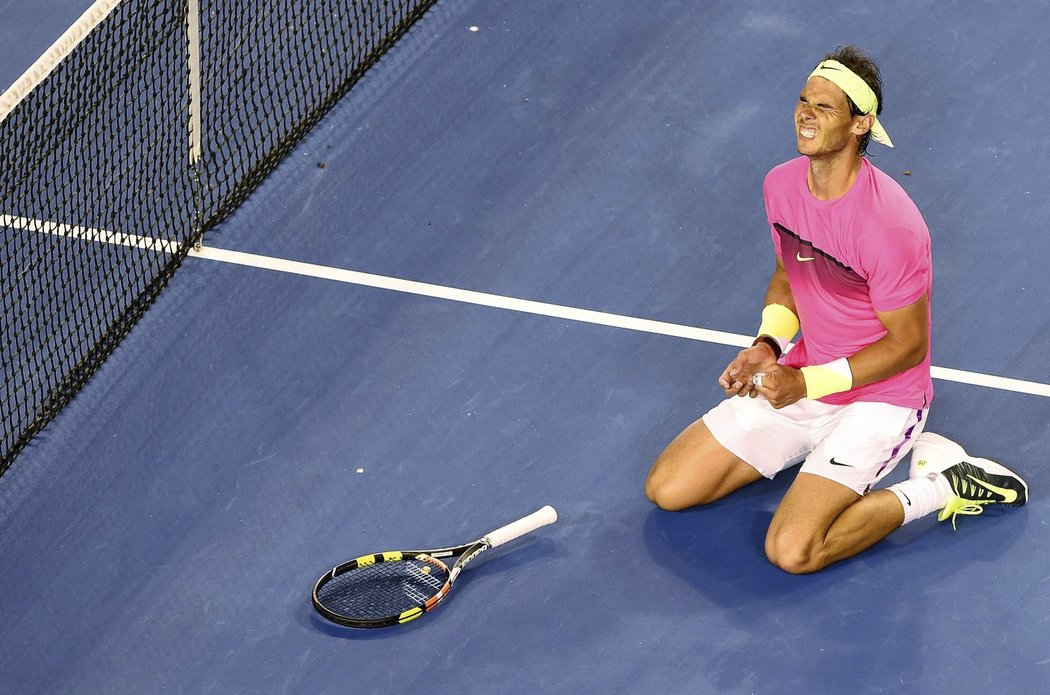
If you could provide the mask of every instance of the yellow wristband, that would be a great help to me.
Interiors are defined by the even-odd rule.
[[[768,336],[774,339],[780,347],[778,359],[797,332],[800,326],[799,320],[792,310],[781,304],[774,303],[765,306],[762,312],[762,320],[758,332],[759,337]]]
[[[842,358],[820,365],[806,366],[801,368],[807,389],[807,399],[818,399],[831,394],[847,391],[853,387],[853,375],[847,359]]]

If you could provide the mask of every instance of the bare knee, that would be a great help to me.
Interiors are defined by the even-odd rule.
[[[786,572],[793,574],[803,574],[815,572],[826,566],[820,552],[821,545],[818,540],[805,533],[800,533],[791,529],[777,529],[771,528],[767,533],[765,541],[765,552],[768,559],[771,563]]]
[[[719,500],[734,491],[763,477],[755,469],[739,461],[731,461],[722,466],[714,461],[696,462],[686,473],[672,466],[662,466],[659,460],[650,473],[645,484],[645,492],[648,499],[661,508],[668,511],[678,511],[691,507],[709,504]]]
[[[645,485],[645,494],[649,500],[665,511],[680,511],[695,506],[709,503],[715,500],[704,489],[698,486],[691,486],[685,482],[654,467],[647,479]]]
[[[708,504],[720,499],[735,490],[760,478],[758,471],[738,458],[722,446],[711,434],[701,419],[693,423],[669,444],[655,462],[645,484],[645,493],[649,500],[664,510],[677,511],[695,506]]]

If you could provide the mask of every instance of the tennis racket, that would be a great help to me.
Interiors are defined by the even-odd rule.
[[[312,605],[324,618],[341,625],[360,628],[375,628],[409,622],[432,610],[444,600],[463,569],[480,554],[556,521],[556,511],[548,505],[529,515],[493,531],[478,540],[463,545],[426,550],[390,551],[365,555],[336,566],[318,579],[312,593]],[[441,559],[459,555],[451,570]]]

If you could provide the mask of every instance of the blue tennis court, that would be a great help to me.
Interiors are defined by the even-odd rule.
[[[946,693],[967,690],[1037,693],[1050,681],[1050,473],[1050,378],[1043,353],[1050,337],[1044,165],[1050,146],[1040,133],[1050,102],[1050,50],[1043,39],[1050,8],[1037,3],[845,2],[728,3],[439,0],[231,217],[211,232],[99,372],[0,477],[0,691],[14,693],[403,693],[434,688],[470,693]],[[878,59],[886,85],[885,122],[896,148],[873,148],[873,163],[902,183],[925,217],[934,242],[934,398],[928,428],[1023,473],[1032,491],[1027,506],[939,524],[934,515],[907,526],[873,549],[815,575],[789,576],[765,560],[762,537],[793,474],[751,486],[712,506],[678,513],[657,510],[643,495],[644,476],[667,442],[723,396],[715,380],[741,345],[751,344],[773,260],[760,187],[769,168],[795,156],[791,115],[806,74],[826,52],[854,42]],[[313,612],[309,592],[321,571],[364,552],[465,542],[548,503],[558,509],[559,522],[476,560],[438,610],[402,627],[362,632],[332,625]],[[0,1],[1,84],[11,84],[90,2]]]

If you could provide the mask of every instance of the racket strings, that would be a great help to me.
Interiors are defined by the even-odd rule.
[[[416,559],[406,559],[399,561],[380,562],[375,564],[357,568],[333,578],[318,591],[318,600],[327,608],[335,613],[354,620],[376,620],[398,615],[422,604],[438,593],[449,577],[445,569],[433,563]]]

